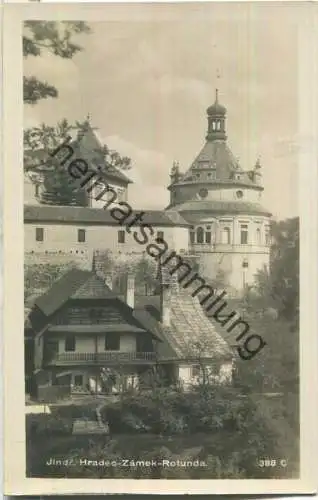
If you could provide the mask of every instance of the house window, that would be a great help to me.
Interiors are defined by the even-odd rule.
[[[241,224],[241,244],[248,244],[248,225],[246,224]]]
[[[156,241],[159,242],[163,242],[164,240],[164,233],[163,231],[159,231],[158,230],[157,235]]]
[[[93,324],[98,324],[102,322],[103,320],[103,309],[90,309],[89,311],[89,315],[90,319]]]
[[[242,267],[244,268],[248,268],[249,264],[248,263],[248,259],[246,258],[244,258],[242,263]]]
[[[191,370],[191,378],[195,378],[200,376],[201,370],[201,369],[200,365],[192,365]]]
[[[108,333],[105,337],[105,350],[108,351],[116,351],[120,350],[120,337],[118,334],[114,333]]]
[[[75,351],[76,343],[75,337],[74,335],[70,335],[65,338],[65,351],[68,352],[73,352]]]
[[[40,186],[39,184],[35,184],[35,197],[39,197],[40,193]]]
[[[260,228],[257,228],[256,231],[256,244],[259,245],[261,244],[261,232]]]
[[[83,386],[83,375],[79,374],[80,375],[75,375],[74,378],[74,385],[78,387]]]
[[[119,230],[118,233],[118,243],[122,244],[125,243],[125,231],[123,230]]]
[[[44,229],[42,228],[36,228],[36,241],[44,241]]]
[[[86,241],[86,230],[84,229],[78,229],[78,242],[83,243]]]
[[[231,242],[231,235],[230,228],[228,227],[224,227],[222,233],[222,243],[225,244],[230,244]]]
[[[204,243],[204,231],[202,227],[198,227],[197,230],[197,243]]]
[[[189,236],[190,234],[190,244],[194,244],[195,242],[195,233],[193,228],[191,228],[190,231]]]

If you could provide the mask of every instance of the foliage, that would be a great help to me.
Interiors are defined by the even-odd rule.
[[[87,195],[86,191],[74,182],[70,176],[67,168],[67,164],[63,164],[57,155],[52,157],[52,152],[68,138],[71,131],[77,129],[79,134],[85,135],[91,128],[88,120],[71,124],[64,118],[55,126],[49,126],[43,123],[38,127],[29,128],[24,131],[24,166],[25,170],[30,170],[34,175],[34,170],[38,167],[45,167],[44,178],[44,190],[41,196],[41,202],[45,204],[64,205],[76,205],[83,206],[87,205]],[[98,165],[101,169],[101,173],[113,172],[115,167],[125,170],[131,168],[131,162],[130,158],[120,155],[117,151],[111,150],[105,145],[99,145],[101,146],[89,152],[90,156],[88,162],[89,166]],[[42,181],[38,179],[39,184]],[[84,156],[83,160],[87,160]]]
[[[26,417],[26,421],[27,433],[41,437],[40,436],[46,435],[55,434],[67,435],[71,434],[73,422],[71,418],[65,417],[61,417],[57,415],[45,414],[27,414]]]
[[[299,218],[294,218],[272,224],[272,240],[270,264],[270,270],[265,268],[258,272],[255,288],[247,290],[243,299],[244,319],[250,325],[250,332],[261,336],[267,344],[256,357],[247,363],[243,361],[237,361],[237,383],[246,390],[250,387],[255,390],[275,392],[286,391],[298,394],[299,384],[299,337],[298,333],[299,311]]]
[[[181,391],[161,388],[135,395],[127,395],[116,404],[107,404],[102,411],[102,417],[109,422],[111,436],[86,437],[72,436],[57,443],[55,439],[47,440],[38,440],[29,434],[28,456],[34,459],[29,466],[32,475],[63,477],[82,477],[181,478],[192,479],[227,478],[240,478],[293,477],[297,472],[298,449],[294,428],[287,423],[286,412],[292,408],[286,408],[285,401],[280,399],[257,398],[251,395],[242,396],[240,392],[230,387],[212,386],[198,386],[195,390],[185,393]],[[123,457],[135,460],[198,460],[206,465],[199,468],[144,466],[114,467],[80,465],[78,460],[83,457],[96,462],[104,459],[120,461]],[[258,461],[267,457],[284,457],[291,463],[291,467],[284,470],[259,468]],[[74,467],[66,467],[56,466],[51,469],[43,466],[43,461],[53,456],[62,456],[74,459]]]
[[[26,21],[24,24],[23,49],[23,54],[24,58],[30,57],[39,57],[46,51],[58,57],[70,59],[82,49],[80,45],[74,43],[74,37],[82,33],[89,33],[90,29],[86,23],[80,22]],[[41,81],[34,76],[29,77],[24,77],[24,102],[31,105],[36,104],[39,100],[58,96],[58,90],[52,85],[46,82]]]
[[[272,242],[270,260],[270,269],[265,268],[259,271],[256,277],[255,293],[250,292],[250,300],[256,308],[261,307],[264,309],[270,307],[277,309],[279,316],[287,320],[298,323],[299,309],[299,217],[272,223]]]
[[[52,285],[56,281],[72,268],[76,267],[75,262],[70,262],[62,264],[41,264],[41,263],[26,265],[24,267],[24,297],[26,302],[34,295],[38,296],[47,291]]]

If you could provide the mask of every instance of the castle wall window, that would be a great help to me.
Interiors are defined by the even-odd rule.
[[[222,243],[225,244],[230,244],[231,242],[231,235],[230,228],[228,227],[224,227],[222,231]]]
[[[74,352],[76,349],[76,340],[74,335],[68,335],[65,339],[65,351],[68,352]]]
[[[212,241],[211,226],[207,226],[206,229],[205,237],[205,241],[207,244],[211,244]]]
[[[125,231],[123,230],[119,230],[118,233],[118,243],[122,244],[125,243]]]
[[[105,337],[105,350],[108,351],[118,351],[120,348],[120,337],[118,334],[114,333],[108,333]]]
[[[44,240],[44,228],[36,228],[36,236],[35,234],[36,241],[38,241],[43,242]]]
[[[246,224],[241,224],[241,244],[248,244],[248,225]]]
[[[163,242],[164,240],[164,232],[162,231],[158,231],[157,234],[157,239],[156,237],[157,242]]]
[[[198,227],[197,230],[197,243],[201,243],[200,244],[204,243],[204,231],[202,227]]]
[[[86,240],[86,230],[84,229],[78,229],[78,242],[80,243],[84,243]]]
[[[266,245],[270,245],[271,241],[270,232],[270,228],[267,226],[265,229],[265,243]]]

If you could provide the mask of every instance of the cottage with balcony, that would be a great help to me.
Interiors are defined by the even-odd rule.
[[[33,388],[56,386],[68,388],[73,392],[104,392],[120,385],[133,385],[145,375],[156,361],[156,344],[161,341],[158,335],[133,306],[133,285],[128,281],[126,301],[120,300],[103,280],[92,271],[72,269],[59,280],[43,295],[37,298],[28,316],[26,331],[26,365],[33,373]],[[108,384],[112,374],[112,387]],[[117,375],[119,371],[121,376],[119,380]]]
[[[31,310],[27,310],[25,329],[26,378],[31,386],[27,391],[32,393],[34,397],[51,401],[64,394],[77,393],[87,394],[118,392],[131,388],[149,387],[154,374],[167,384],[180,383],[185,387],[200,380],[208,373],[211,380],[218,384],[231,382],[233,362],[233,352],[206,316],[197,298],[192,297],[188,291],[179,289],[178,283],[165,273],[164,277],[159,272],[157,294],[141,297],[135,296],[134,276],[127,274],[126,296],[117,295],[113,290],[109,275],[103,273],[95,261],[92,271],[73,269],[60,278],[48,291],[36,299]]]

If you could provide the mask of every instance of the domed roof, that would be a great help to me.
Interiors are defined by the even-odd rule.
[[[208,106],[207,113],[209,116],[214,115],[225,115],[226,113],[226,108],[218,102],[218,89],[216,89],[216,96],[214,104],[209,107]]]

